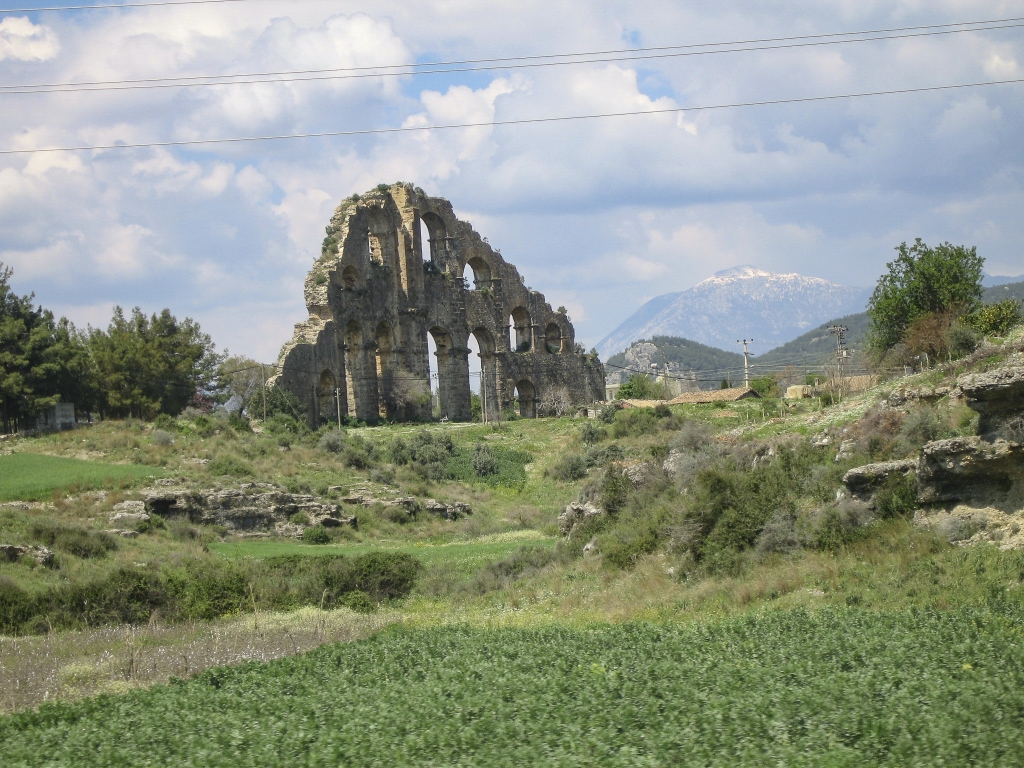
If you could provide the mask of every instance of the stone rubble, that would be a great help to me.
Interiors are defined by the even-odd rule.
[[[558,525],[560,533],[564,536],[569,536],[576,528],[592,519],[604,514],[603,510],[588,502],[573,502],[566,506],[563,512],[558,516]]]
[[[0,544],[0,561],[14,562],[23,556],[30,556],[38,565],[48,567],[53,564],[55,556],[53,552],[45,547],[39,546],[24,546],[18,545]]]

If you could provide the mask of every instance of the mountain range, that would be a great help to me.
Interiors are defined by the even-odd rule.
[[[744,265],[721,271],[685,291],[661,295],[648,301],[599,343],[597,350],[605,359],[625,349],[634,341],[659,335],[681,337],[729,351],[737,351],[737,339],[754,338],[753,350],[766,351],[792,340],[829,319],[863,311],[872,289],[845,286],[822,279],[793,273],[777,274]]]

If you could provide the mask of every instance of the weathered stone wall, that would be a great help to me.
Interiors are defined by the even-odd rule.
[[[430,403],[422,395],[429,390],[428,333],[435,340],[441,413],[454,421],[470,419],[469,337],[474,336],[480,351],[484,411],[489,421],[518,401],[522,416],[536,416],[553,403],[579,405],[604,399],[604,368],[598,359],[577,351],[573,326],[565,315],[554,311],[541,293],[528,289],[518,271],[465,222],[456,218],[448,200],[426,196],[411,185],[399,184],[348,199],[337,208],[328,227],[322,254],[305,281],[305,297],[310,319],[297,325],[293,339],[282,349],[273,383],[295,394],[307,409],[310,425],[336,420],[339,400],[342,414],[371,422],[381,417],[411,421],[429,416]],[[429,232],[428,243],[421,242],[421,221]],[[467,264],[472,271],[472,280],[462,280]]]

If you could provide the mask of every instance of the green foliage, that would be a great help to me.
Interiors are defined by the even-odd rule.
[[[307,544],[319,545],[328,544],[331,540],[328,530],[321,525],[307,527],[303,532],[302,539]]]
[[[485,445],[485,450],[471,449],[464,447],[453,448],[453,453],[449,454],[443,470],[443,476],[448,479],[471,483],[480,482],[492,487],[502,487],[520,490],[526,485],[525,465],[532,460],[531,454],[525,451],[498,445],[493,446]],[[486,474],[481,474],[478,469],[478,465],[489,470]]]
[[[624,408],[617,413],[612,430],[614,438],[623,438],[656,433],[659,429],[659,421],[653,409],[647,408]]]
[[[901,423],[896,444],[899,451],[904,455],[910,454],[920,450],[927,443],[947,436],[950,431],[948,423],[933,406],[925,405],[911,412]]]
[[[874,499],[876,510],[880,519],[903,518],[911,518],[918,507],[917,500],[917,481],[914,475],[893,474],[888,477],[881,487],[877,490]]]
[[[633,487],[629,479],[625,476],[621,466],[610,464],[606,469],[600,485],[599,496],[600,506],[611,515],[615,515],[624,505]]]
[[[664,383],[655,381],[646,375],[642,374],[632,374],[628,380],[620,386],[615,395],[617,400],[631,399],[644,400],[660,400],[667,399],[667,393]]]
[[[276,423],[283,426],[287,423],[289,431],[300,432],[304,430],[305,418],[302,406],[298,399],[294,394],[282,387],[275,386],[267,389],[267,414],[268,422],[276,418]]]
[[[84,559],[105,557],[108,553],[117,549],[117,542],[110,534],[92,531],[76,526],[68,526],[52,522],[31,524],[29,531],[33,539],[44,546]]]
[[[437,430],[421,430],[413,435],[408,448],[410,462],[414,471],[425,479],[439,481],[449,478],[449,461],[457,452],[451,436],[447,431]],[[471,461],[469,468],[472,472]]]
[[[190,317],[181,322],[166,309],[148,318],[138,307],[134,308],[130,318],[126,318],[121,307],[115,307],[112,319],[106,331],[90,329],[89,346],[96,371],[96,386],[100,394],[98,406],[103,416],[152,418],[161,412],[178,414],[198,397],[215,390],[218,369],[224,358],[216,352],[211,338]]]
[[[605,430],[599,427],[592,422],[588,420],[583,426],[580,431],[580,436],[581,442],[585,445],[591,445],[599,442],[607,436]]]
[[[336,454],[342,451],[346,445],[344,433],[334,428],[323,433],[318,442],[319,449],[327,452]]]
[[[780,393],[778,383],[774,375],[766,374],[752,378],[750,381],[750,388],[762,397],[778,397]]]
[[[252,465],[242,458],[233,453],[226,452],[222,452],[212,459],[206,468],[208,473],[213,477],[228,476],[243,477],[252,476],[254,472]]]
[[[0,634],[12,635],[114,623],[145,623],[155,611],[169,621],[207,620],[250,609],[254,598],[261,609],[289,609],[304,605],[333,607],[344,603],[348,594],[359,591],[376,603],[405,597],[412,590],[421,568],[419,561],[408,553],[367,553],[353,557],[341,555],[271,557],[265,560],[191,560],[168,570],[119,567],[101,578],[81,583],[68,583],[30,594],[8,580],[0,580]]]
[[[992,335],[1001,336],[1006,334],[1014,327],[1024,322],[1021,302],[1013,298],[1007,298],[997,303],[985,305],[974,312],[964,317],[964,323],[984,335]]]
[[[537,573],[559,560],[559,555],[554,549],[529,545],[521,547],[506,558],[488,563],[476,573],[473,579],[464,587],[464,591],[474,594],[484,594],[506,588],[518,580]]]
[[[437,765],[509,765],[509,744],[515,744],[515,764],[763,766],[1015,765],[1020,733],[1024,725],[1019,692],[1024,686],[1024,655],[1019,640],[1024,624],[1019,614],[992,607],[948,611],[878,612],[843,609],[784,611],[693,624],[624,624],[591,628],[485,629],[458,627],[390,630],[360,642],[330,644],[305,655],[209,670],[192,679],[127,694],[45,706],[0,720],[5,762],[13,766],[36,764],[40,755],[59,765],[197,764],[234,767],[243,755],[258,755],[260,766],[331,765],[415,765],[428,758]],[[579,702],[585,702],[591,727],[579,730]]]
[[[140,480],[162,474],[159,469],[137,465],[113,465],[71,458],[27,453],[16,453],[7,455],[0,455],[0,502],[15,500],[33,501],[50,499],[54,492],[80,491],[96,488],[129,486]]]
[[[498,463],[493,450],[488,444],[481,442],[475,445],[473,450],[472,465],[474,472],[481,477],[487,477],[496,474],[498,470]]]
[[[918,238],[912,246],[902,243],[897,249],[898,257],[887,265],[888,273],[881,277],[869,302],[868,312],[871,318],[871,346],[878,352],[888,351],[901,341],[909,325],[917,318],[928,313],[939,313],[952,310],[971,311],[977,306],[982,295],[981,279],[984,259],[978,256],[975,247],[955,246],[945,243],[934,248],[929,247]]]
[[[586,476],[588,469],[588,463],[584,456],[577,454],[567,454],[560,459],[551,469],[552,476],[561,481],[566,482],[571,482],[579,480]]]
[[[75,403],[77,410],[86,411],[95,405],[97,394],[94,373],[94,362],[90,357],[85,335],[81,333],[66,319],[55,320],[51,312],[40,307],[33,308],[33,295],[20,297],[13,293],[9,282],[13,271],[0,262],[0,426],[4,432],[10,431],[22,420],[61,401]]]

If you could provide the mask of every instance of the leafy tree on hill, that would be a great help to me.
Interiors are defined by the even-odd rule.
[[[904,340],[907,331],[913,323],[926,315],[946,315],[952,323],[958,315],[973,311],[979,304],[983,293],[981,283],[984,259],[977,255],[976,247],[956,246],[946,243],[931,249],[919,237],[912,246],[902,243],[897,249],[898,257],[887,265],[888,273],[881,277],[869,301],[868,312],[871,318],[870,345],[877,354],[883,354]]]
[[[111,322],[106,331],[90,329],[89,344],[96,367],[101,411],[105,416],[132,416],[151,418],[162,412],[176,415],[192,402],[196,396],[214,390],[218,369],[224,358],[216,352],[210,336],[201,332],[199,325],[189,317],[180,322],[167,309],[148,318],[137,306],[127,319],[121,307],[115,307]]]
[[[95,395],[92,385],[92,367],[83,335],[66,319],[55,320],[51,311],[33,305],[34,295],[17,296],[10,287],[11,269],[0,263],[0,414],[4,431],[10,430],[17,421],[34,415],[60,401],[73,402],[81,411],[90,408]]]
[[[654,381],[642,374],[633,374],[626,383],[622,384],[616,394],[616,399],[658,400],[666,398],[666,390],[663,383]]]

